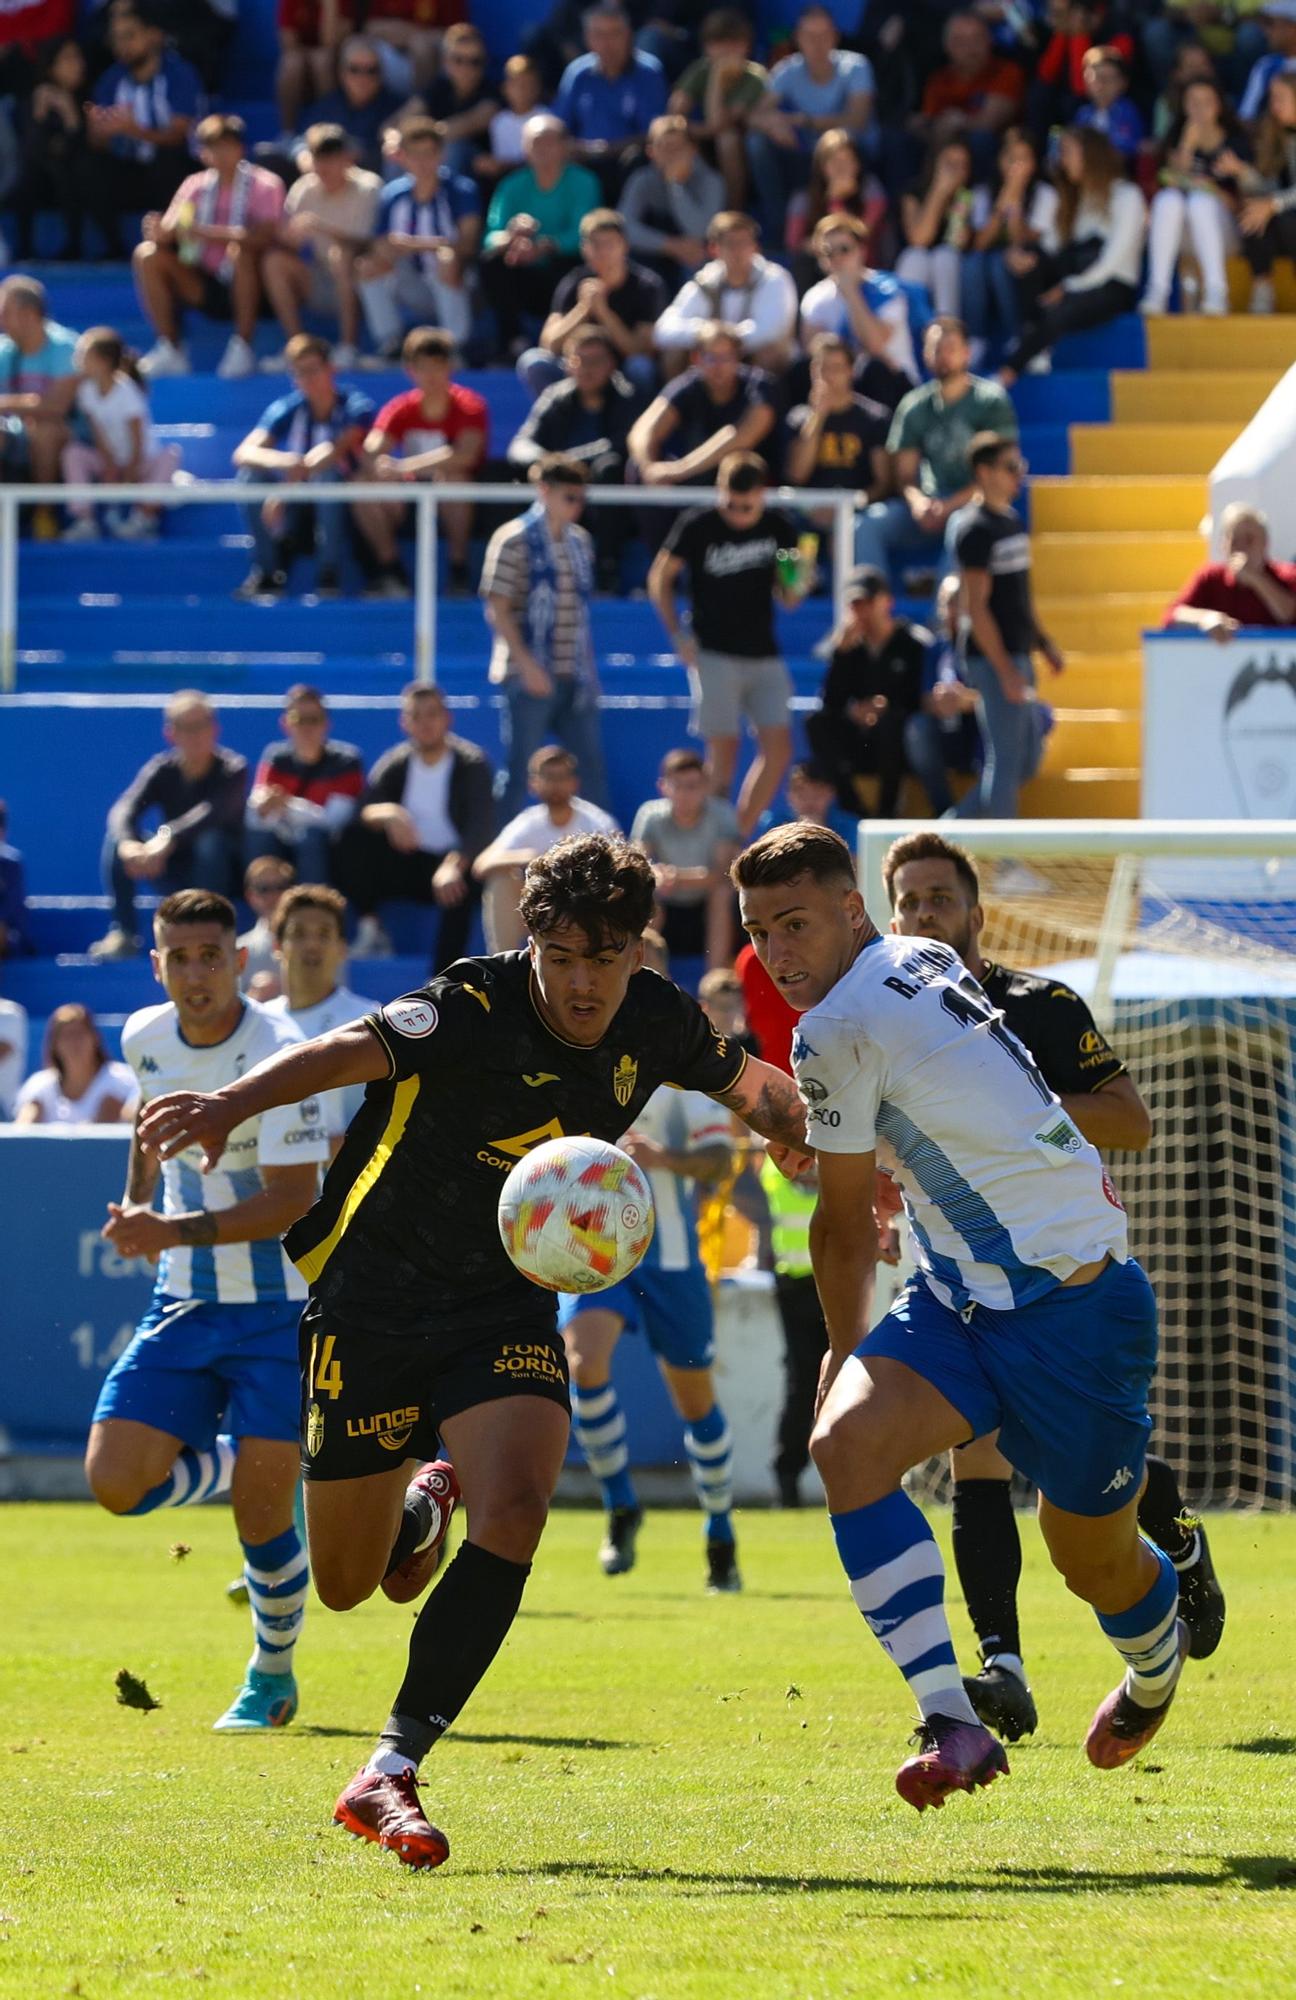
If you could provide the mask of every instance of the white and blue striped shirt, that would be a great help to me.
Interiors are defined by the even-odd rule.
[[[1031,1304],[1083,1265],[1110,1255],[1122,1263],[1128,1256],[1126,1218],[1094,1147],[1082,1137],[1022,1045],[950,947],[929,940],[888,936],[874,938],[820,1004],[801,1015],[791,1054],[813,1147],[825,1153],[860,1154],[876,1151],[879,1164],[893,1172],[904,1197],[919,1268],[935,1296],[961,1312],[974,1302],[1002,1310]]]
[[[286,995],[281,995],[265,1003],[266,1011],[273,1016],[294,1023],[303,1039],[310,1040],[324,1035],[339,1027],[381,1012],[381,1003],[363,998],[344,986],[338,986],[324,999],[309,1007],[291,1010]],[[342,1137],[363,1101],[366,1085],[356,1084],[321,1092],[319,1099],[328,1140]]]
[[[704,1092],[665,1085],[658,1088],[636,1118],[633,1130],[672,1151],[690,1153],[706,1147],[733,1142],[730,1115]],[[648,1172],[656,1211],[655,1233],[643,1260],[644,1267],[673,1273],[700,1266],[696,1221],[696,1183],[667,1170],[659,1169]]]
[[[313,1098],[267,1111],[244,1122],[231,1133],[217,1169],[203,1175],[200,1149],[194,1145],[162,1165],[163,1214],[221,1211],[260,1192],[262,1167],[313,1163],[323,1169],[329,1160],[325,1125],[319,1101]],[[176,1008],[169,1002],[136,1011],[122,1031],[122,1052],[138,1080],[143,1102],[174,1091],[215,1092],[288,1044],[304,1039],[290,1019],[276,1018],[255,1002],[245,1000],[239,1024],[223,1042],[210,1046],[191,1045],[181,1036]],[[274,1237],[258,1241],[167,1249],[159,1261],[157,1291],[167,1297],[235,1304],[304,1299],[307,1287]]]

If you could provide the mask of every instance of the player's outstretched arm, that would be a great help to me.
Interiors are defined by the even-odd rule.
[[[735,1112],[753,1130],[770,1142],[771,1157],[784,1173],[794,1178],[813,1163],[806,1147],[805,1110],[791,1075],[751,1056],[738,1079],[727,1091],[708,1093]]]
[[[870,1328],[878,1245],[874,1208],[875,1154],[817,1153],[819,1193],[809,1232],[812,1266],[830,1342],[820,1386],[821,1400],[841,1366]]]
[[[181,1246],[204,1246],[277,1239],[311,1206],[318,1189],[318,1166],[314,1162],[289,1166],[264,1166],[260,1170],[262,1184],[257,1192],[222,1210],[198,1210],[163,1216],[147,1206],[117,1210],[104,1233],[124,1257],[142,1256],[154,1261],[164,1250]]]
[[[1151,1116],[1132,1079],[1126,1072],[1110,1079],[1097,1090],[1084,1094],[1061,1094],[1062,1105],[1084,1136],[1101,1151],[1116,1149],[1142,1151],[1150,1144],[1152,1133]]]
[[[391,1061],[377,1036],[362,1022],[354,1022],[306,1043],[287,1046],[214,1094],[179,1092],[157,1098],[146,1107],[138,1126],[140,1144],[162,1161],[195,1144],[202,1148],[204,1172],[216,1167],[230,1132],[249,1118],[280,1105],[299,1102],[332,1088],[381,1080],[390,1075]]]

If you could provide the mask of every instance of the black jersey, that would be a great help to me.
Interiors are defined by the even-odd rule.
[[[663,1082],[714,1093],[732,1088],[747,1061],[745,1051],[718,1035],[696,1002],[665,978],[645,969],[632,975],[625,1000],[600,1044],[588,1049],[564,1041],[544,1024],[533,998],[529,954],[516,952],[459,961],[425,987],[366,1018],[392,1062],[388,1079],[370,1085],[314,1207],[289,1230],[284,1246],[320,1301],[353,1325],[387,1333],[441,1323],[449,1334],[514,1311],[534,1318],[544,1294],[515,1271],[500,1241],[496,1211],[504,1177],[529,1150],[554,1137],[583,1134],[615,1142]]]
[[[1125,1072],[1125,1066],[1102,1035],[1083,999],[1064,983],[1037,974],[988,963],[978,981],[994,1005],[1002,1011],[1006,1026],[1030,1052],[1045,1080],[1058,1096],[1088,1094]]]

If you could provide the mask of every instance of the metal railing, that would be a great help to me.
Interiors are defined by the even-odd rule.
[[[26,506],[92,503],[98,506],[141,505],[167,509],[197,505],[256,505],[272,500],[288,504],[341,505],[392,502],[415,509],[415,564],[413,602],[414,654],[417,679],[435,681],[437,633],[436,548],[439,506],[457,502],[501,504],[523,511],[535,493],[522,483],[287,482],[227,480],[177,485],[137,484],[0,486],[0,692],[14,692],[17,677],[18,619],[19,508]],[[832,540],[833,602],[839,614],[844,602],[845,579],[852,564],[857,493],[848,489],[768,488],[767,504],[833,517]],[[714,503],[716,489],[678,486],[589,486],[586,505],[682,508]],[[179,553],[181,545],[161,543],[161,557]],[[75,563],[76,544],[69,546],[69,563]]]

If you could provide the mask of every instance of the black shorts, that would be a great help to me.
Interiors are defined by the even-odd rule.
[[[430,1460],[438,1455],[438,1431],[444,1422],[476,1404],[520,1394],[542,1396],[570,1412],[567,1357],[550,1312],[534,1321],[513,1317],[507,1326],[488,1324],[465,1336],[429,1326],[398,1334],[379,1334],[342,1320],[312,1299],[302,1314],[299,1339],[302,1377],[302,1473],[310,1481],[349,1479],[387,1471],[410,1457]]]
[[[229,282],[220,275],[202,265],[200,272],[202,283],[202,298],[198,309],[206,316],[219,321],[230,321],[233,316],[232,290]]]

